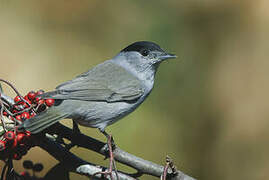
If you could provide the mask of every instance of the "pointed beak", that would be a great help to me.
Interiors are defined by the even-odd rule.
[[[162,61],[167,59],[171,59],[176,58],[178,57],[174,54],[167,53],[163,53],[160,58]]]

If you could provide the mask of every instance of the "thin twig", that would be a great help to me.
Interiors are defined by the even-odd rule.
[[[167,154],[166,159],[166,164],[164,168],[163,175],[161,176],[161,180],[166,180],[168,173],[168,168],[170,168],[172,172],[171,175],[175,176],[177,173],[178,172],[176,168],[173,163],[173,161]]]
[[[1,105],[0,114],[1,118],[0,116],[1,120],[1,122],[5,133],[7,131],[5,122],[4,121],[3,114],[4,108],[4,104],[2,100],[1,99],[1,98],[0,98],[0,105]],[[0,96],[1,97],[1,95],[3,93],[0,93]]]
[[[177,170],[176,166],[174,164],[172,159],[167,155],[166,158],[166,162],[167,162],[169,166],[172,171],[172,175],[176,175],[178,171]]]
[[[0,82],[1,81],[5,83],[11,87],[15,92],[18,96],[22,97],[18,90],[14,87],[16,86],[14,86],[8,81],[0,78]]]
[[[8,81],[0,78],[0,82],[1,81],[5,83],[10,86],[19,97],[30,107],[31,105],[30,106],[29,102],[27,102],[24,98],[15,87],[16,86],[14,86]]]

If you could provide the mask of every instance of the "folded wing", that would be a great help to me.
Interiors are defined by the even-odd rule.
[[[62,84],[57,87],[55,91],[49,92],[40,96],[43,98],[49,98],[66,100],[67,99],[87,101],[104,101],[108,102],[127,101],[133,101],[141,97],[144,92],[144,88],[139,79],[134,76],[129,72],[124,69],[120,66],[113,63],[109,61],[107,61],[82,74],[73,79]]]

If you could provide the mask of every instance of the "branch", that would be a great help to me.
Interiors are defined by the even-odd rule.
[[[39,141],[37,145],[46,151],[56,159],[66,166],[64,167],[66,168],[70,171],[83,175],[89,176],[91,178],[93,174],[103,171],[107,168],[99,166],[98,166],[94,164],[87,162],[76,156],[69,151],[58,143],[45,137],[46,138],[42,137],[41,140],[39,136]],[[120,179],[129,180],[135,180],[134,178],[123,173],[118,171],[118,175]],[[95,179],[103,179],[102,175],[97,175],[96,174]],[[116,179],[116,176],[114,172],[113,175],[113,179]]]
[[[138,171],[137,175],[147,174],[150,175],[157,177],[161,177],[163,173],[164,167],[164,166],[159,165],[149,161],[143,159],[133,155],[124,151],[118,147],[116,147],[113,151],[114,156],[115,160],[119,162],[135,169]],[[105,149],[106,149],[106,143],[104,143],[93,138],[87,136],[83,134],[77,134],[75,137],[73,131],[69,128],[59,123],[57,123],[57,124],[48,129],[50,129],[50,133],[54,133],[73,142],[75,144],[79,146],[96,152],[105,156],[107,156]],[[176,175],[172,177],[171,176],[171,180],[193,180],[195,179],[187,175],[180,171],[177,171]],[[171,173],[171,170],[170,172],[167,173]]]
[[[41,133],[40,135],[36,135],[38,140],[35,144],[46,151],[56,159],[60,162],[65,165],[68,170],[84,175],[91,177],[93,175],[97,172],[105,171],[107,168],[96,165],[83,160],[75,155],[69,151],[53,138],[44,137],[40,137]],[[154,163],[135,156],[122,150],[117,146],[113,151],[114,159],[119,162],[133,168],[137,170],[137,173],[133,174],[129,174],[121,172],[118,173],[120,179],[133,180],[138,177],[144,174],[153,175],[151,176],[160,177],[163,175],[165,168],[162,166]],[[71,141],[75,144],[79,146],[96,152],[105,156],[107,156],[107,144],[87,136],[83,134],[74,134],[73,130],[58,123],[47,129],[50,134],[56,134],[60,137],[65,138]],[[170,168],[165,174],[167,174],[167,179],[174,180],[196,180],[180,171],[175,171]],[[10,104],[14,104],[13,99],[7,96],[0,92],[0,98],[6,103]],[[94,179],[105,179],[99,173]],[[116,179],[116,175],[117,174],[113,173],[113,179]]]

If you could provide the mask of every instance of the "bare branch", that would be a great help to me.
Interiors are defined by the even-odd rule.
[[[39,140],[37,145],[46,151],[56,159],[62,163],[64,163],[65,167],[66,168],[71,171],[79,174],[84,175],[91,177],[94,174],[101,171],[105,171],[107,168],[99,166],[96,165],[83,160],[75,155],[59,144],[58,143],[47,138],[42,137],[42,138],[38,137]],[[121,172],[117,172],[120,179],[129,180],[135,180],[134,178],[125,174]],[[95,179],[103,179],[102,175],[98,175],[93,178]],[[113,179],[116,179],[116,176],[114,172],[113,175]]]
[[[113,152],[115,160],[119,162],[135,169],[141,174],[146,174],[151,175],[157,177],[161,177],[163,173],[164,169],[164,166],[159,165],[141,158],[133,155],[122,150],[118,147],[115,147],[114,151]],[[77,145],[84,148],[89,149],[105,156],[107,156],[105,149],[106,149],[106,143],[104,143],[93,138],[87,136],[83,134],[77,134],[75,138],[74,135],[73,131],[69,128],[58,123],[50,128],[50,133],[54,133],[60,135],[60,136],[70,140]],[[178,170],[176,175],[171,177],[171,180],[193,180],[195,179],[187,175],[180,171],[179,172]],[[169,174],[170,172],[170,175],[172,171],[167,173]]]

